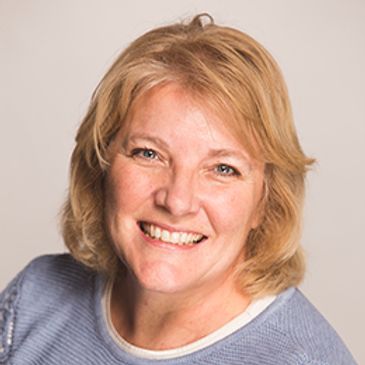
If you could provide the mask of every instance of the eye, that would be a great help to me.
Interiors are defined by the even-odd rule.
[[[158,158],[158,156],[157,152],[152,149],[146,148],[137,148],[132,150],[131,155],[133,157],[138,157],[149,160],[153,160]]]
[[[238,170],[231,166],[226,164],[218,164],[215,169],[218,174],[224,176],[240,176],[240,174]]]

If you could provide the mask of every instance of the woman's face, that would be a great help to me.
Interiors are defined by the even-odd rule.
[[[234,285],[233,269],[243,258],[244,245],[249,231],[258,225],[260,218],[259,206],[263,188],[263,165],[250,158],[243,147],[225,127],[223,121],[197,104],[178,86],[171,84],[153,89],[138,99],[129,115],[126,128],[118,134],[111,147],[113,155],[106,183],[106,223],[112,240],[119,255],[140,286],[146,289],[167,293],[188,292],[196,289],[213,288],[218,285]]]

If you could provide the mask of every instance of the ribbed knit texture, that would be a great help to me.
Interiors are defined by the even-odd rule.
[[[339,337],[326,321],[297,289],[292,288],[284,292],[262,313],[241,329],[212,345],[188,355],[168,360],[149,360],[138,358],[127,353],[115,342],[108,330],[102,307],[102,297],[105,281],[103,277],[85,268],[67,255],[42,256],[33,261],[14,279],[0,296],[0,363],[12,365],[51,365],[136,364],[191,365],[195,364],[283,365],[352,365],[356,363]]]

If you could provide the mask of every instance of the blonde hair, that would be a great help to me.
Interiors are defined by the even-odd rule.
[[[262,222],[256,229],[251,231],[246,243],[245,260],[237,269],[238,281],[244,291],[256,297],[271,293],[277,293],[300,282],[304,273],[304,260],[299,241],[304,188],[304,180],[307,168],[313,161],[305,156],[298,141],[294,127],[290,104],[284,80],[276,63],[267,51],[251,37],[235,29],[216,25],[208,14],[200,14],[187,23],[180,23],[155,29],[139,37],[119,56],[102,80],[93,94],[89,109],[77,133],[75,148],[72,155],[69,194],[62,211],[62,227],[65,243],[75,258],[95,270],[115,275],[123,266],[113,249],[104,222],[104,180],[108,170],[108,146],[124,122],[133,102],[146,91],[156,86],[171,82],[177,83],[203,105],[222,115],[229,128],[245,143],[250,152],[265,162],[265,194],[262,211]]]

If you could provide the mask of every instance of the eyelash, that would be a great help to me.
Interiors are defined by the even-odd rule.
[[[136,148],[131,151],[131,157],[139,157],[148,160],[153,160],[157,158],[158,158],[158,153],[152,149],[148,148]],[[146,156],[145,153],[151,153],[155,156],[152,157],[150,156]]]
[[[158,153],[152,149],[147,147],[145,148],[136,148],[131,151],[131,157],[138,157],[147,160],[154,160],[158,158]],[[227,164],[218,164],[214,169],[217,174],[223,177],[240,176],[241,176],[240,172],[235,168]],[[225,171],[229,170],[229,172],[218,171],[220,167],[225,169]],[[145,153],[148,153],[153,154],[153,157],[149,156],[146,156]]]
[[[239,176],[241,175],[239,171],[233,167],[227,164],[218,164],[215,169],[220,176],[228,177],[233,176]],[[230,172],[228,173],[220,171],[218,171],[219,168],[223,168],[222,167],[226,169],[229,169]]]

